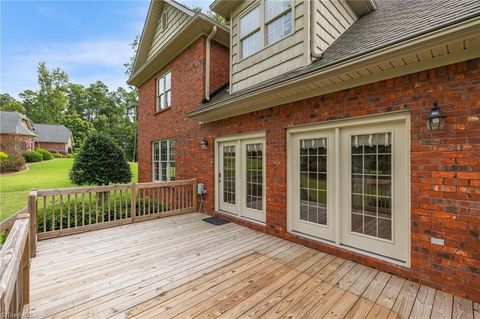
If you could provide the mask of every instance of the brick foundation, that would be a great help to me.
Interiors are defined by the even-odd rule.
[[[196,178],[206,186],[205,211],[215,215],[214,208],[214,137],[264,130],[266,134],[266,225],[262,226],[232,217],[226,217],[239,223],[268,233],[420,282],[480,302],[480,59],[473,60],[404,76],[275,107],[199,126],[198,121],[186,118],[185,113],[194,109],[203,100],[205,51],[205,38],[201,38],[171,61],[159,74],[168,68],[172,71],[172,108],[155,115],[155,76],[139,86],[139,181],[152,181],[151,162],[151,141],[167,138],[176,138],[176,161],[177,179]],[[286,180],[286,128],[291,126],[395,111],[410,110],[411,117],[411,269],[291,234],[286,231],[287,191]],[[424,120],[436,100],[447,117],[447,125],[443,131],[428,131]],[[212,54],[216,69],[228,67],[228,50],[217,45]],[[225,72],[212,72],[212,86],[220,86],[229,77]],[[445,247],[430,244],[431,236],[445,239]],[[209,146],[205,151],[199,147],[202,138],[208,138]]]

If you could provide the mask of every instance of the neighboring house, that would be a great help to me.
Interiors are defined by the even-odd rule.
[[[139,178],[140,182],[194,178],[205,185],[205,211],[259,230],[480,301],[480,2],[455,0],[431,1],[422,0],[386,1],[361,0],[305,1],[258,0],[254,1],[216,0],[210,8],[228,21],[226,28],[201,13],[195,13],[171,0],[153,0],[150,6],[129,84],[138,86]]]
[[[68,128],[63,125],[39,124],[34,124],[34,131],[38,136],[35,142],[36,146],[43,148],[51,152],[59,153],[63,153],[65,154],[72,150],[73,144],[73,137],[71,132]]]
[[[23,152],[31,150],[35,147],[34,140],[37,135],[34,132],[32,122],[24,115],[18,112],[0,111],[0,150],[8,153],[17,152]]]

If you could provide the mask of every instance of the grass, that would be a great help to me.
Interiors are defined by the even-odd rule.
[[[27,194],[33,189],[61,188],[77,186],[70,182],[68,175],[71,167],[73,163],[73,159],[56,159],[54,160],[29,164],[29,170],[25,172],[5,175],[0,175],[0,221],[5,219],[16,212],[27,205]],[[130,163],[133,175],[133,181],[138,181],[137,163]]]

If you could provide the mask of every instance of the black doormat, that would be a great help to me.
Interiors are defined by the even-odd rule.
[[[204,218],[203,221],[204,221],[211,224],[216,225],[223,225],[231,222],[228,221],[217,217],[207,217],[209,218]]]

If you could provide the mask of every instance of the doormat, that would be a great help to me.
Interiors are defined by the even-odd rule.
[[[228,221],[217,217],[209,217],[202,219],[202,220],[208,223],[215,225],[223,225],[231,222]]]

